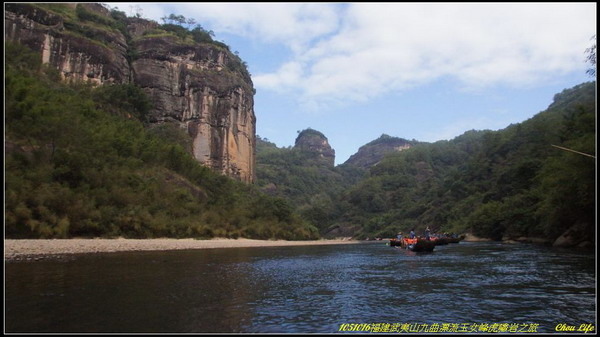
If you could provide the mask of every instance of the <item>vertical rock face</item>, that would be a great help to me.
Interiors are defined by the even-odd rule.
[[[309,128],[300,132],[296,139],[294,148],[306,153],[312,154],[317,161],[331,167],[334,167],[335,155],[335,151],[331,147],[326,137],[320,132]]]
[[[208,43],[198,43],[167,34],[144,34],[159,27],[158,23],[138,18],[126,18],[126,32],[114,28],[118,26],[108,10],[97,4],[67,4],[73,13],[77,13],[78,20],[31,4],[6,4],[5,9],[5,40],[20,42],[41,53],[43,62],[56,67],[65,80],[81,80],[97,84],[116,83],[135,83],[144,89],[154,105],[150,118],[153,123],[175,122],[187,130],[193,141],[193,155],[199,161],[217,171],[245,182],[253,182],[255,174],[255,126],[256,120],[253,108],[254,89],[249,75],[238,58],[232,55],[224,46]]]
[[[191,45],[180,44],[175,37],[167,37],[143,38],[137,41],[135,47],[139,55],[132,65],[134,72],[134,81],[146,91],[153,102],[154,110],[150,117],[152,122],[175,122],[187,129],[193,140],[193,154],[197,160],[218,171],[246,182],[254,182],[255,124],[256,120],[253,109],[253,90],[250,78],[244,78],[240,73],[231,70],[234,61],[230,59],[230,53],[217,47],[197,44]]]
[[[5,9],[5,40],[19,42],[41,53],[43,63],[50,64],[58,69],[63,79],[89,81],[96,84],[109,83],[125,83],[129,81],[130,70],[126,57],[127,46],[124,36],[118,30],[107,28],[101,28],[79,24],[72,21],[67,21],[61,16],[29,4],[6,4]],[[106,16],[109,12],[102,12],[93,4],[85,4],[80,11],[92,12],[99,17]],[[93,40],[85,36],[94,36]]]

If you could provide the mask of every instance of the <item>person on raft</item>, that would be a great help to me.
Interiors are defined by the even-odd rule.
[[[428,225],[425,230],[425,238],[426,240],[430,240],[430,229]]]

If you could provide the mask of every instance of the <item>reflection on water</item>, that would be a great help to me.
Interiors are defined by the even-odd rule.
[[[595,255],[556,250],[532,245],[508,245],[497,243],[465,243],[437,247],[433,253],[417,254],[386,246],[382,242],[353,245],[251,248],[83,255],[64,259],[32,262],[7,262],[5,268],[5,323],[7,332],[323,332],[337,332],[341,324],[366,323],[424,323],[428,324],[495,323],[521,323],[539,324],[537,332],[553,332],[556,325],[561,323],[579,326],[584,323],[594,324],[596,318]]]

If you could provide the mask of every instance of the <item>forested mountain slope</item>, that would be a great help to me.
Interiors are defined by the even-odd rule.
[[[152,105],[144,91],[132,84],[118,84],[93,87],[79,81],[65,85],[56,69],[41,64],[41,56],[19,44],[6,43],[5,48],[5,180],[5,236],[13,238],[66,238],[75,236],[132,237],[136,238],[159,237],[232,237],[296,239],[309,239],[318,237],[316,229],[300,219],[286,201],[260,193],[257,188],[221,175],[200,164],[189,152],[190,137],[179,128],[169,124],[152,127],[144,123]]]
[[[363,223],[363,235],[388,236],[399,230],[422,229],[428,226],[437,231],[471,232],[476,235],[496,239],[507,237],[542,237],[553,240],[573,226],[578,227],[578,241],[593,241],[595,222],[595,159],[559,149],[551,145],[557,145],[595,156],[595,82],[585,83],[557,94],[549,108],[528,120],[497,131],[470,131],[450,141],[443,141],[430,144],[419,144],[398,154],[390,155],[370,170],[370,177],[348,191],[343,198],[351,204],[344,214],[343,220]]]
[[[595,215],[595,159],[557,148],[553,145],[595,155],[595,82],[589,82],[556,94],[550,106],[530,119],[498,131],[470,131],[452,140],[433,143],[422,143],[384,136],[364,146],[355,160],[336,167],[317,164],[296,148],[279,149],[273,144],[259,140],[257,148],[257,166],[258,184],[265,190],[286,198],[301,211],[302,216],[319,228],[324,235],[342,235],[359,237],[391,237],[400,230],[422,230],[428,226],[436,232],[469,232],[479,236],[496,240],[511,238],[536,238],[553,242],[571,228],[567,245],[589,245],[594,241]],[[396,151],[385,151],[381,144]]]

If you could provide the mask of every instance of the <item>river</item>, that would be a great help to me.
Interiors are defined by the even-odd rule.
[[[596,323],[595,255],[526,244],[480,243],[464,242],[437,247],[433,253],[418,254],[388,246],[382,241],[351,245],[213,249],[181,251],[89,254],[36,261],[10,261],[5,263],[5,332],[188,332],[337,333],[343,331],[376,332],[531,332],[554,332],[558,329]]]

